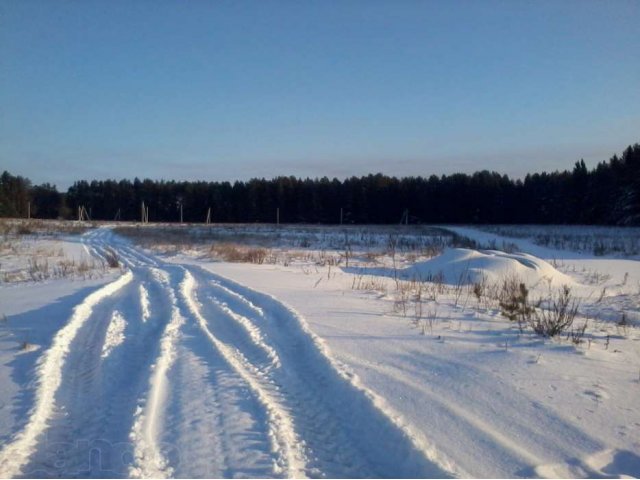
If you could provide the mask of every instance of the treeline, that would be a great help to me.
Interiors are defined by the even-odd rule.
[[[621,157],[615,156],[589,170],[581,159],[571,171],[529,174],[524,180],[515,180],[495,172],[481,171],[471,175],[457,174],[442,176],[394,178],[380,174],[346,179],[300,179],[293,177],[280,177],[269,180],[255,179],[245,182],[189,182],[136,180],[77,181],[63,194],[48,184],[33,186],[27,179],[4,172],[0,179],[0,216],[27,217],[29,208],[32,218],[74,218],[82,205],[93,220],[140,220],[142,202],[149,207],[149,221],[179,222],[181,205],[184,222],[204,222],[210,208],[212,222],[275,222],[277,209],[281,223],[339,223],[342,215],[343,223],[400,223],[403,219],[413,223],[498,223],[640,225],[640,144],[635,144],[624,151]]]

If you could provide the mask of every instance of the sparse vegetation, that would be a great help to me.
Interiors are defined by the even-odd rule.
[[[528,295],[529,291],[524,283],[520,282],[514,277],[508,277],[503,282],[500,304],[502,314],[512,322],[517,322],[520,332],[523,332],[526,325],[532,323],[532,315],[536,311],[529,303]]]
[[[107,248],[105,251],[104,256],[106,262],[109,268],[118,268],[120,267],[120,263],[118,254],[115,250],[111,248]]]
[[[640,228],[626,227],[615,227],[593,226],[578,228],[572,226],[554,225],[537,226],[529,225],[495,225],[481,227],[486,231],[514,238],[525,238],[540,246],[562,250],[591,253],[596,256],[611,255],[619,255],[627,257],[640,255]]]
[[[551,337],[562,333],[573,325],[574,320],[578,312],[579,303],[571,294],[571,289],[567,286],[563,286],[558,293],[550,293],[547,299],[539,301],[535,313],[531,318],[530,324],[534,332],[544,336]]]

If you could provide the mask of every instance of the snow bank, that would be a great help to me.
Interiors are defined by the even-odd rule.
[[[489,283],[498,282],[505,278],[516,277],[530,286],[545,285],[556,287],[563,285],[572,285],[576,282],[569,276],[561,272],[544,260],[525,253],[509,253],[493,250],[478,250],[459,248],[446,249],[441,255],[428,260],[416,263],[408,267],[395,270],[391,268],[364,268],[360,267],[344,268],[344,272],[365,275],[396,277],[405,280],[432,281],[441,281],[448,284],[465,284],[474,283],[486,279]]]
[[[403,277],[425,279],[441,275],[445,283],[474,283],[485,278],[490,282],[498,281],[511,275],[521,279],[526,283],[532,285],[543,283],[550,283],[555,287],[563,284],[570,285],[575,282],[567,275],[559,271],[547,262],[534,256],[522,253],[509,253],[493,250],[447,249],[442,255],[426,261],[417,263],[403,271]]]

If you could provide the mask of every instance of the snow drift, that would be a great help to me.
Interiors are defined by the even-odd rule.
[[[408,267],[395,270],[391,268],[344,268],[346,272],[359,274],[397,277],[404,280],[439,281],[450,284],[462,283],[466,284],[478,282],[484,278],[489,282],[496,282],[508,277],[515,277],[531,286],[551,284],[551,286],[572,285],[576,282],[570,277],[559,271],[546,261],[525,253],[509,253],[493,250],[478,250],[459,248],[446,249],[441,255],[428,260],[416,263]]]

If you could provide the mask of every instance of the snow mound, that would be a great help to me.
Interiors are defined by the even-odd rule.
[[[446,250],[440,255],[426,261],[417,263],[401,271],[401,276],[406,279],[430,280],[439,279],[448,284],[462,283],[466,284],[478,282],[485,278],[490,283],[499,281],[508,277],[516,277],[530,286],[543,285],[549,284],[554,287],[565,285],[574,285],[574,279],[559,271],[546,261],[531,255],[523,253],[509,253],[493,250],[476,250],[470,249],[456,248]]]

